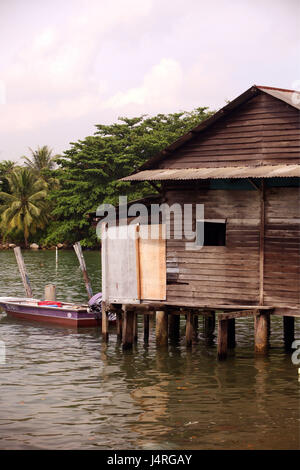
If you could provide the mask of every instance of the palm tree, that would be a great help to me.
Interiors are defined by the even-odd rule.
[[[55,156],[52,155],[53,150],[46,146],[38,147],[35,151],[30,148],[29,149],[31,153],[31,158],[25,156],[23,158],[25,161],[25,165],[33,171],[40,175],[43,170],[50,170],[54,169],[55,164],[54,160]]]
[[[9,189],[8,180],[7,182],[7,177],[16,167],[16,163],[12,161],[8,160],[3,160],[5,161],[0,162],[0,190],[4,191],[8,191]]]
[[[31,233],[35,233],[37,228],[43,228],[47,221],[46,213],[47,209],[47,202],[45,199],[47,195],[47,184],[42,179],[37,177],[34,173],[27,168],[20,167],[7,176],[9,187],[9,192],[0,192],[0,198],[3,202],[1,217],[1,224],[7,235],[10,230],[16,229],[22,231],[24,235],[25,246],[28,247],[28,238]]]

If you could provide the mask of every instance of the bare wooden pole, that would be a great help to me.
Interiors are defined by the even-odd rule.
[[[284,340],[285,350],[290,350],[293,342],[295,338],[294,337],[294,317],[288,316],[283,316]]]
[[[83,276],[85,284],[89,299],[93,296],[92,288],[91,285],[89,277],[87,272],[86,265],[82,250],[80,243],[81,242],[76,242],[73,246],[78,259]]]
[[[169,338],[172,340],[177,340],[180,336],[180,315],[178,314],[174,314],[170,313],[168,317],[169,327]]]
[[[168,343],[168,313],[165,311],[157,311],[156,314],[156,341],[157,345],[167,345]]]
[[[235,333],[235,320],[233,317],[232,319],[228,319],[228,348],[233,348],[236,346]]]
[[[123,312],[119,311],[116,313],[116,317],[117,335],[118,339],[121,340],[122,338],[122,313]]]
[[[260,305],[264,305],[264,263],[265,241],[265,184],[263,179],[261,183],[260,196],[260,248],[259,271],[259,301]]]
[[[45,296],[44,296],[46,301],[56,301],[56,286],[52,284],[50,284],[45,286]]]
[[[131,349],[133,345],[134,339],[134,312],[125,309],[124,314],[123,328],[122,341],[122,345],[123,349]]]
[[[24,261],[21,251],[20,247],[16,247],[15,246],[14,251],[19,269],[23,283],[25,289],[26,295],[28,298],[32,298],[33,295],[29,279]]]
[[[210,338],[213,334],[215,329],[215,313],[211,311],[209,315],[204,315],[203,318],[203,333],[206,338]]]
[[[138,316],[137,312],[134,313],[133,328],[133,336],[134,342],[137,342],[138,338]]]
[[[143,315],[144,325],[144,342],[147,343],[149,342],[149,314],[145,314]]]
[[[109,337],[108,330],[108,322],[107,309],[106,302],[102,301],[102,337],[104,342],[107,342]]]
[[[195,331],[194,316],[192,312],[188,312],[186,316],[186,346],[191,346],[195,337]]]
[[[228,339],[228,320],[218,320],[218,359],[221,360],[226,358],[227,357]]]
[[[263,311],[261,311],[260,314],[255,316],[254,324],[255,326],[255,352],[261,354],[263,354],[267,352],[268,346],[268,315],[270,314]]]

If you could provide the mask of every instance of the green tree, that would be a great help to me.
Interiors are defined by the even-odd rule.
[[[212,114],[207,108],[198,108],[190,112],[182,112],[171,114],[159,114],[153,117],[142,116],[130,119],[125,117],[119,118],[119,122],[111,125],[96,125],[97,130],[94,135],[70,144],[71,148],[56,160],[59,167],[54,173],[59,182],[59,188],[52,191],[51,198],[55,203],[53,213],[58,221],[50,227],[47,239],[48,243],[56,243],[60,241],[66,241],[73,242],[80,239],[84,245],[95,245],[96,241],[95,231],[87,217],[87,213],[93,211],[102,203],[117,203],[119,195],[128,195],[129,201],[155,192],[147,182],[135,186],[118,180],[129,174],[150,158],[201,122]]]
[[[0,162],[0,190],[4,191],[8,191],[9,187],[7,178],[16,167],[16,163],[12,161],[8,160],[3,160],[5,161]]]
[[[18,168],[11,172],[7,177],[9,188],[9,192],[0,191],[0,200],[2,201],[1,222],[2,229],[6,235],[11,231],[22,231],[24,238],[25,245],[27,248],[29,235],[35,233],[38,228],[44,228],[47,222],[47,205],[46,201],[47,191],[47,185],[42,179],[37,177],[34,173],[27,168]]]

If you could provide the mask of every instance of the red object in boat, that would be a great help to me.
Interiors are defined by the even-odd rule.
[[[50,306],[51,304],[51,306],[62,307],[62,303],[54,301],[40,301],[39,300],[38,305],[43,306],[41,305],[46,305]]]

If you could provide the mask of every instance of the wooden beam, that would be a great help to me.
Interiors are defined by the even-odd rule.
[[[29,279],[24,261],[21,251],[20,247],[16,247],[15,246],[14,251],[19,269],[23,283],[27,298],[31,298],[34,296],[33,295]]]
[[[227,355],[228,341],[228,320],[220,320],[218,319],[218,359],[221,360],[226,359]]]

